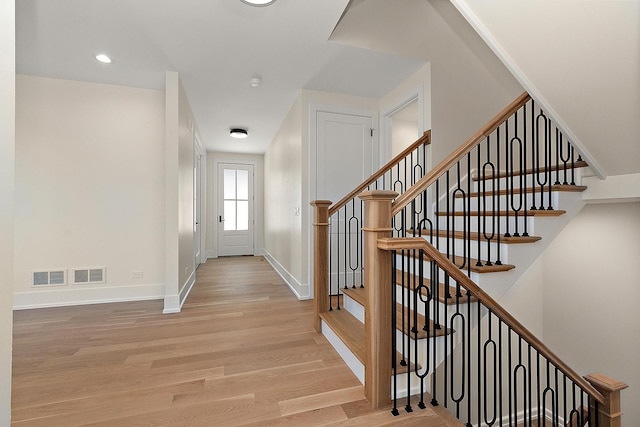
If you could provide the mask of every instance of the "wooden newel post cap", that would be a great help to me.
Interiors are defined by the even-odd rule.
[[[607,393],[617,392],[622,390],[628,388],[627,384],[620,381],[614,379],[604,374],[600,373],[593,373],[595,374],[586,375],[584,378],[596,388],[600,391],[609,392]]]
[[[333,203],[331,201],[327,200],[315,200],[310,202],[310,205],[316,207],[329,206]]]
[[[394,200],[398,196],[398,192],[387,190],[371,190],[360,193],[358,196],[361,200],[371,200],[375,199],[382,200]]]

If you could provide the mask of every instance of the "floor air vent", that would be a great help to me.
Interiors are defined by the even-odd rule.
[[[33,272],[32,277],[32,284],[34,287],[53,286],[59,286],[66,285],[66,270],[52,270],[50,271],[37,271]]]
[[[71,274],[72,284],[94,284],[105,283],[106,271],[106,267],[100,267],[96,268],[90,268],[72,269]]]

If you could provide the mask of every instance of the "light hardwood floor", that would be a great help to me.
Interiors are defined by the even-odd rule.
[[[363,387],[324,338],[313,331],[312,301],[298,301],[265,260],[259,256],[212,259],[198,269],[198,280],[181,313],[163,316],[160,300],[18,311],[14,315],[12,414],[14,426],[207,426],[266,425],[289,426],[339,425],[344,426],[438,426],[457,425],[428,409],[393,417],[388,409],[373,411],[363,397]]]

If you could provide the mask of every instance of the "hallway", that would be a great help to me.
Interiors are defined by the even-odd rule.
[[[162,301],[146,301],[18,311],[14,313],[14,358],[12,414],[14,426],[75,426],[79,425],[122,426],[140,425],[179,426],[289,425],[294,426],[330,425],[366,426],[389,425],[426,425],[428,418],[435,426],[446,425],[429,409],[393,418],[388,410],[372,411],[363,396],[362,386],[327,341],[312,329],[312,301],[298,301],[262,256],[212,259],[199,268],[197,283],[180,314],[162,315]]]

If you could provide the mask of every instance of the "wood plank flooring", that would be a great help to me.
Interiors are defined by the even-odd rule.
[[[373,411],[363,397],[363,387],[323,336],[313,332],[312,301],[299,301],[262,257],[235,257],[211,260],[199,268],[197,283],[180,314],[162,315],[162,301],[149,301],[16,311],[14,317],[12,413],[12,426],[241,426],[316,426],[327,425],[350,426],[442,426],[457,425],[428,408],[393,418],[388,409]]]

